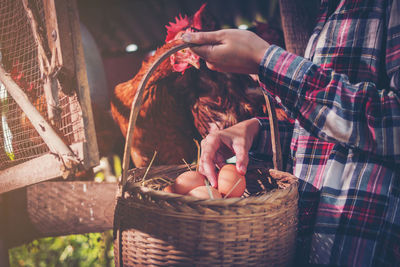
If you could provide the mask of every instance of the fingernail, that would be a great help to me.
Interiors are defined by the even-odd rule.
[[[181,39],[185,42],[191,42],[192,38],[192,35],[190,33],[186,33],[182,35]]]
[[[272,174],[277,174],[277,170],[273,169],[269,169],[269,173]]]
[[[215,187],[215,183],[214,180],[210,179],[209,180],[209,181],[212,187]]]
[[[246,175],[246,169],[244,165],[239,165],[237,168],[240,174],[244,175],[245,173]]]

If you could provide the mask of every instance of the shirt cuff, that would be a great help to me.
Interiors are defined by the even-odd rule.
[[[313,63],[301,57],[286,51],[283,49],[275,45],[271,45],[266,51],[259,67],[259,76],[262,88],[271,94],[279,97],[282,104],[293,114],[292,116],[296,117],[301,106],[302,101],[300,96],[305,94],[302,91],[304,87],[305,78],[309,70],[313,65]]]

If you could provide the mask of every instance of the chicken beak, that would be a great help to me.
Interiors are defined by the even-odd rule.
[[[189,64],[196,68],[196,69],[200,69],[200,62],[198,58],[197,59],[192,57],[191,57],[189,61],[188,60],[188,64]]]
[[[191,65],[197,69],[200,69],[200,57],[192,52],[189,48],[188,50],[184,50],[189,56],[188,55],[187,63]]]
[[[182,50],[177,52],[177,53],[170,56],[171,64],[173,65],[174,71],[179,72],[181,72],[188,68],[190,68],[190,65],[196,68],[196,69],[200,69],[200,57],[192,52],[191,50],[184,49]]]

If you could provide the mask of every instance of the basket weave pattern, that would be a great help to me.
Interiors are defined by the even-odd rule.
[[[116,266],[165,265],[187,265],[230,266],[234,265],[247,266],[285,266],[290,265],[294,250],[297,220],[297,206],[298,194],[296,181],[284,189],[276,189],[262,195],[254,197],[213,200],[200,200],[193,197],[167,193],[140,186],[132,177],[128,179],[128,190],[117,200],[116,219],[115,225],[120,229],[114,232],[120,235],[115,245],[116,249]],[[163,169],[163,176],[167,179],[177,175],[186,170],[185,167],[170,166]]]

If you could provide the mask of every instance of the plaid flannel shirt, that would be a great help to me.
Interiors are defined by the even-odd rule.
[[[317,23],[306,50],[305,57],[295,55],[273,45],[268,48],[260,65],[259,76],[264,89],[269,93],[280,98],[282,104],[295,120],[295,124],[281,123],[280,129],[283,148],[293,160],[293,173],[300,178],[299,195],[299,226],[296,259],[296,266],[314,264],[352,266],[400,266],[400,0],[322,0]],[[271,153],[267,120],[263,118],[259,137],[255,140],[257,147],[253,153]]]

